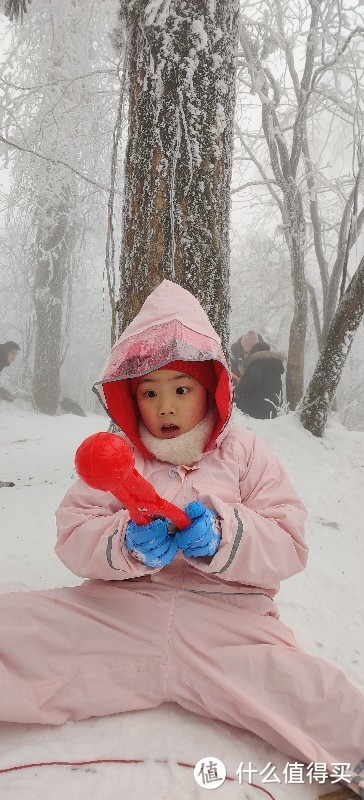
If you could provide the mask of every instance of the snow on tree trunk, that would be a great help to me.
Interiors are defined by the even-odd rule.
[[[62,165],[61,160],[68,160],[71,147],[67,127],[74,124],[72,113],[76,100],[80,100],[83,89],[82,82],[75,80],[84,71],[88,61],[88,0],[64,0],[61,7],[53,0],[50,11],[53,35],[49,56],[49,62],[47,79],[50,85],[69,79],[57,103],[53,100],[54,111],[51,105],[49,96],[45,93],[39,116],[47,121],[42,131],[43,150],[48,159],[39,164],[33,190],[38,200],[35,216],[36,233],[35,238],[36,270],[33,288],[33,299],[36,315],[35,361],[32,390],[34,405],[43,413],[56,414],[60,390],[61,348],[63,328],[63,304],[65,285],[71,270],[71,254],[75,236],[77,211],[75,212],[73,197],[77,195],[76,183],[71,171]]]
[[[316,436],[321,437],[324,431],[327,419],[342,372],[356,332],[364,315],[364,257],[363,257],[356,272],[340,302],[331,324],[322,352],[303,400],[303,409],[300,417],[304,427]]]
[[[235,100],[235,79],[239,0],[167,0],[127,0],[121,3],[121,16],[127,21],[129,57],[129,127],[126,157],[122,247],[120,264],[121,280],[121,297],[118,305],[120,328],[124,328],[136,314],[148,294],[164,278],[176,281],[198,297],[227,349],[228,342],[229,292],[229,223],[232,156],[232,131]]]
[[[308,296],[307,285],[305,277],[304,248],[305,236],[305,222],[301,195],[293,181],[285,181],[282,186],[284,194],[284,216],[286,224],[286,238],[289,247],[291,259],[291,272],[294,301],[293,315],[290,327],[289,346],[287,364],[286,387],[287,402],[292,409],[296,408],[301,400],[303,393],[304,359],[305,353],[305,343],[307,326]]]
[[[63,175],[64,181],[63,186],[60,177],[60,167],[48,164],[47,167],[50,195],[47,199],[42,198],[39,205],[36,239],[37,264],[33,288],[33,298],[36,316],[35,361],[34,365],[32,394],[36,408],[47,414],[55,414],[59,402],[61,355],[63,303],[65,285],[69,268],[70,231],[69,232],[70,198],[67,176]]]
[[[16,235],[16,246],[11,253],[15,266],[10,287],[22,282],[22,294],[12,300],[24,321],[29,293],[33,299],[29,315],[33,326],[27,325],[26,365],[35,358],[32,392],[38,410],[52,414],[56,412],[60,385],[60,366],[65,363],[62,378],[78,394],[83,374],[82,345],[91,339],[92,314],[87,315],[86,294],[91,283],[98,283],[94,271],[104,244],[102,220],[105,206],[102,192],[107,189],[110,160],[109,135],[115,114],[117,79],[112,63],[110,31],[117,19],[116,0],[61,0],[36,0],[22,18],[20,3],[7,3],[8,17],[21,20],[24,25],[7,26],[2,72],[5,99],[0,113],[2,133],[12,155],[11,185],[6,220],[10,248]],[[72,302],[74,287],[81,284],[85,296],[79,309]],[[78,331],[76,320],[83,320],[89,331]],[[82,369],[71,369],[78,359],[82,361]],[[0,14],[3,9],[4,0],[0,0]]]

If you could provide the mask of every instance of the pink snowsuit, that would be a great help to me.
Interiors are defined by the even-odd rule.
[[[198,302],[186,290],[166,280],[147,299],[142,309],[114,347],[99,385],[103,401],[134,450],[136,469],[151,483],[159,494],[182,508],[196,498],[217,511],[221,521],[221,545],[213,558],[187,558],[179,552],[170,565],[160,569],[144,566],[127,550],[124,542],[129,513],[112,494],[92,489],[79,479],[68,491],[57,512],[58,538],[55,552],[71,572],[86,579],[80,586],[46,591],[3,595],[0,599],[0,720],[60,724],[66,721],[155,707],[169,700],[203,716],[216,718],[254,733],[299,762],[350,763],[357,793],[364,773],[364,698],[339,670],[299,649],[291,632],[280,620],[274,600],[281,581],[304,569],[308,555],[303,532],[306,513],[279,461],[258,436],[231,423],[231,383],[218,337]],[[217,381],[215,399],[219,419],[201,460],[189,467],[155,460],[139,439],[138,413],[128,380],[176,360],[213,360]]]

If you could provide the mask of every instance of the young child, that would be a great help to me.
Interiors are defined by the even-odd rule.
[[[162,497],[185,509],[192,523],[182,531],[173,530],[165,519],[156,519],[146,525],[136,525],[113,494],[92,489],[80,480],[68,491],[57,512],[58,536],[56,551],[63,563],[86,581],[79,586],[39,592],[3,596],[1,600],[0,674],[5,688],[0,693],[0,719],[9,721],[61,724],[67,721],[154,707],[170,700],[189,710],[249,730],[299,762],[351,765],[352,787],[363,798],[364,740],[364,698],[340,671],[321,660],[300,651],[290,630],[280,622],[274,599],[282,580],[304,569],[308,555],[303,533],[306,513],[280,463],[256,434],[231,424],[232,394],[229,373],[218,337],[198,302],[190,293],[170,281],[165,281],[148,297],[141,310],[113,348],[103,376],[96,388],[109,414],[135,451],[135,467]]]

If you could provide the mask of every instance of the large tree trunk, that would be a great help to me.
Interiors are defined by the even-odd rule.
[[[301,420],[305,428],[309,430],[312,434],[319,437],[323,435],[326,422],[339,381],[356,332],[364,314],[364,256],[356,272],[340,302],[331,324],[322,352],[303,400],[303,410],[301,414]]]
[[[151,5],[148,0],[126,1],[120,5],[128,26],[129,70],[129,131],[126,157],[123,237],[120,268],[121,274],[121,297],[118,305],[120,329],[124,328],[135,315],[151,290],[164,278],[176,281],[198,297],[227,349],[228,344],[229,288],[229,222],[232,155],[232,131],[235,100],[235,79],[239,0],[196,0],[189,2],[178,0]]]

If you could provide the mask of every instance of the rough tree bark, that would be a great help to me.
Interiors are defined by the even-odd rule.
[[[167,3],[144,0],[127,0],[121,3],[121,19],[127,23],[129,100],[129,126],[126,159],[121,262],[121,296],[118,305],[120,330],[130,322],[151,290],[164,278],[176,281],[197,296],[222,339],[224,347],[228,348],[229,286],[229,224],[233,118],[235,102],[235,79],[239,0],[171,0]]]
[[[364,315],[364,258],[363,256],[355,274],[345,292],[338,306],[327,335],[322,351],[311,380],[303,400],[303,409],[301,415],[301,420],[304,427],[317,437],[322,437],[327,419],[342,372],[343,368],[351,347],[355,334]]]

